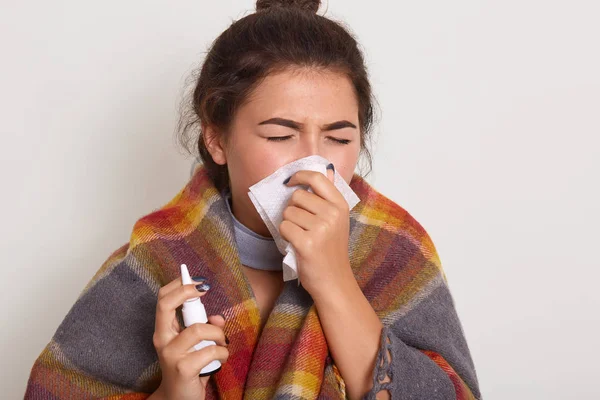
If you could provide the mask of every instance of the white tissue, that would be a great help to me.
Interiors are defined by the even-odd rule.
[[[308,185],[299,185],[290,186],[282,184],[284,180],[300,170],[307,170],[318,171],[327,176],[326,166],[331,162],[325,158],[318,155],[312,155],[289,163],[281,167],[273,173],[250,187],[248,195],[274,239],[279,251],[285,256],[283,260],[283,279],[286,281],[298,278],[297,269],[297,261],[295,251],[292,245],[281,236],[278,228],[283,219],[283,212],[293,192],[299,188],[315,193]],[[334,184],[346,200],[351,210],[360,200],[358,197],[336,170],[334,174]]]

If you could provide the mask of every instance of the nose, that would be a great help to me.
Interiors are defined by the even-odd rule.
[[[318,126],[310,126],[304,131],[300,133],[299,138],[300,136],[298,150],[297,159],[314,155],[319,155],[327,159],[326,148],[323,144],[323,138],[321,134],[320,130]]]

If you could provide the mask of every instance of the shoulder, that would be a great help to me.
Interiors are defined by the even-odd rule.
[[[167,203],[151,212],[144,215],[135,222],[131,233],[129,245],[131,250],[140,244],[147,243],[157,239],[165,239],[174,240],[184,238],[196,229],[203,218],[209,213],[210,207],[213,203],[219,200],[220,196],[217,190],[208,176],[206,169],[197,167],[189,181]]]
[[[410,243],[410,247],[421,254],[426,259],[440,270],[442,269],[437,250],[431,237],[422,224],[405,208],[380,192],[359,176],[355,174],[350,185],[353,190],[362,201],[351,210],[351,217],[361,223],[366,224],[374,228],[383,230],[397,238],[396,243]]]

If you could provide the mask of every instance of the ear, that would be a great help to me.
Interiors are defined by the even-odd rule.
[[[202,124],[202,136],[205,145],[213,160],[216,164],[223,165],[227,163],[225,148],[223,145],[224,141],[223,142],[222,136],[214,127],[207,125]]]

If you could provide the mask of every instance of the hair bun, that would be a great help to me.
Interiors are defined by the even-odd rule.
[[[277,7],[290,8],[296,8],[304,11],[313,13],[317,13],[320,6],[321,0],[257,0],[256,5],[256,11],[263,11]]]

